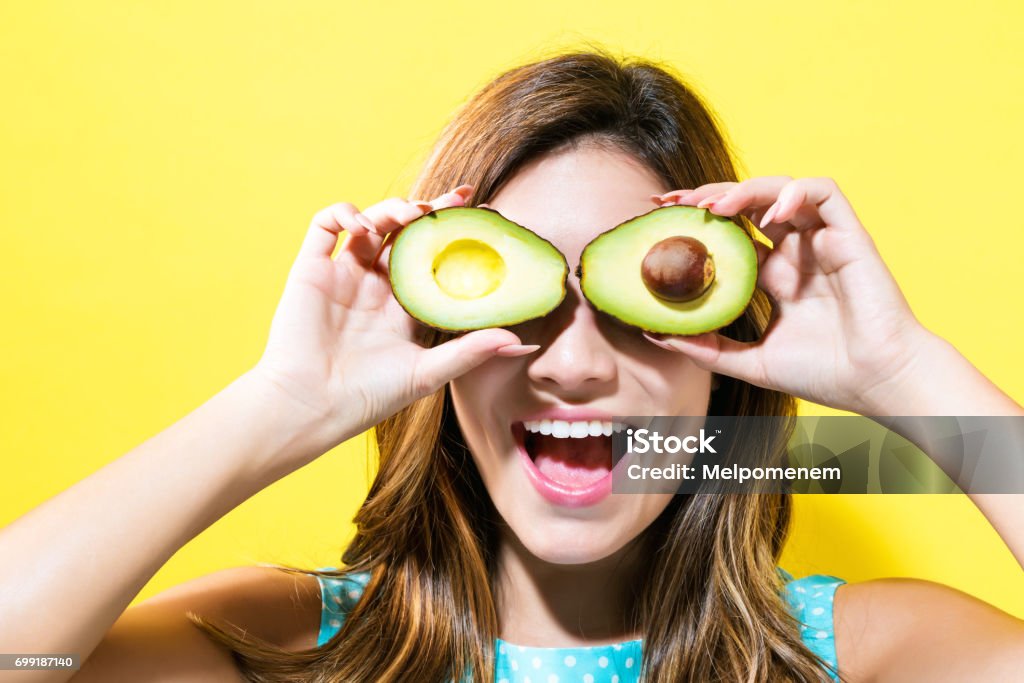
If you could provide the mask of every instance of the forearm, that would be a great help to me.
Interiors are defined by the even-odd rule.
[[[270,387],[247,373],[184,418],[110,464],[22,516],[0,532],[0,652],[77,653],[84,660],[149,579],[184,544],[236,506],[272,482],[317,457],[326,448],[317,419],[297,407],[275,398]]]
[[[992,382],[950,344],[937,336],[927,333],[923,337],[913,364],[884,392],[871,410],[871,416],[884,418],[914,416],[993,416],[1024,416],[1024,409]],[[1004,540],[1019,563],[1024,567],[1024,491],[1018,494],[977,492],[958,482]],[[941,453],[943,441],[929,431],[930,420],[903,419],[894,422],[881,421],[921,448],[956,481],[960,453]],[[1020,469],[1024,467],[1024,452],[1018,448],[1013,452],[996,454],[1007,459],[998,463],[986,463],[991,467],[1007,468],[1007,482],[1020,479]]]

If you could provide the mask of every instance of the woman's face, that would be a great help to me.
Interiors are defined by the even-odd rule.
[[[682,355],[655,347],[637,330],[620,325],[592,309],[581,294],[577,277],[569,276],[566,300],[547,316],[512,328],[526,344],[539,344],[541,349],[523,358],[496,358],[451,382],[452,399],[461,428],[489,494],[501,516],[525,548],[540,560],[562,564],[581,564],[607,558],[639,535],[669,503],[672,494],[611,494],[611,439],[604,435],[613,416],[706,415],[712,376]],[[564,253],[573,272],[583,247],[598,234],[653,208],[649,195],[669,191],[652,171],[627,153],[589,144],[544,155],[520,170],[486,205],[538,233]]]

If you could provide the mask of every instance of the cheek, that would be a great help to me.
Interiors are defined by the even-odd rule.
[[[700,368],[682,354],[654,347],[654,352],[645,349],[642,359],[635,367],[635,377],[649,399],[655,412],[662,415],[705,415],[711,395],[712,373]]]
[[[525,371],[519,359],[495,358],[451,381],[449,387],[452,403],[461,431],[481,473],[490,486],[495,476],[495,467],[513,442],[507,423],[508,405],[514,398],[518,379]]]
[[[514,373],[510,359],[495,358],[451,381],[449,385],[453,401],[457,405],[460,423],[464,428],[476,424],[483,424],[485,416],[491,412],[500,394],[500,388],[508,383]]]

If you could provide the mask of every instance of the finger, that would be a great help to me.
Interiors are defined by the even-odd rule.
[[[754,244],[757,257],[757,269],[756,286],[771,296],[774,300],[779,301],[782,297],[782,284],[788,281],[786,277],[792,269],[784,261],[777,258],[770,260],[772,255],[776,250],[755,239]]]
[[[672,336],[660,338],[644,332],[644,337],[660,348],[686,354],[698,367],[712,372],[727,375],[760,386],[764,386],[765,377],[760,346],[756,343],[739,342],[717,333],[709,333],[693,336]]]
[[[448,193],[435,200],[439,205],[429,202],[391,198],[384,200],[366,208],[362,213],[373,229],[364,233],[346,244],[347,250],[361,262],[372,266],[378,263],[384,245],[388,237],[416,219],[444,205],[445,201],[450,203],[455,201]],[[454,194],[454,198],[461,198],[459,194]]]
[[[464,205],[472,190],[470,185],[462,185],[429,201],[409,200],[398,198],[390,198],[377,203],[367,208],[363,212],[377,229],[377,234],[384,235],[399,229],[428,212],[441,208]]]
[[[505,329],[493,328],[471,332],[437,346],[424,351],[415,369],[414,383],[420,395],[426,395],[435,391],[451,380],[469,371],[497,355],[508,356],[526,355],[537,350],[539,345],[522,345],[519,338],[513,333]]]
[[[430,202],[435,209],[442,208],[449,206],[462,206],[468,204],[469,200],[473,193],[473,186],[468,184],[463,184],[444,194],[436,198]],[[481,208],[488,205],[482,204]]]
[[[759,262],[756,281],[757,287],[770,296],[777,306],[783,305],[792,299],[802,276],[796,267],[787,259],[778,246],[772,249],[760,244],[757,248]]]
[[[787,236],[794,233],[794,229],[792,225],[776,223],[768,220],[763,227],[758,227],[759,231],[772,242],[774,248],[778,248],[781,240]]]
[[[678,189],[662,194],[653,194],[649,196],[651,200],[658,204],[664,204],[673,203],[693,192],[693,189]]]
[[[368,208],[365,212],[376,227],[379,234],[386,236],[398,231],[416,219],[432,211],[453,206],[461,206],[465,204],[472,192],[472,185],[461,185],[460,186],[429,201],[415,200],[404,200],[397,198],[387,199]]]
[[[683,205],[695,206],[706,198],[726,192],[738,183],[730,181],[728,182],[718,182],[705,184],[698,187],[691,191],[676,191],[667,195],[675,195],[672,203]]]
[[[779,192],[793,178],[789,176],[759,176],[736,184],[719,193],[707,196],[696,204],[700,207],[705,208],[716,215],[733,216],[741,213],[756,222],[767,208],[777,200]]]
[[[376,240],[370,239],[365,247],[361,247],[360,251],[373,267],[381,262],[382,256],[386,260],[391,244],[400,230],[417,218],[438,209],[464,205],[472,192],[472,185],[460,185],[460,186],[429,201],[390,199],[368,208],[366,212],[384,237]],[[384,222],[378,224],[378,219]]]
[[[404,226],[434,209],[430,203],[424,202],[418,205],[410,201],[396,197],[384,200],[366,208],[363,212],[370,220],[376,228],[379,236],[383,236]]]
[[[355,237],[367,234],[367,227],[357,218],[358,210],[354,205],[346,203],[338,203],[325,208],[317,212],[314,216],[300,250],[300,256],[325,256],[330,258],[336,246],[341,231],[345,230]]]
[[[796,179],[786,184],[779,193],[773,212],[769,209],[771,215],[764,217],[775,223],[790,223],[799,229],[827,226],[837,230],[860,232],[863,228],[851,205],[832,178],[815,177]]]

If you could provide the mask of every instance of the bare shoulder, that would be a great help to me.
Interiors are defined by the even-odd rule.
[[[232,634],[254,637],[290,651],[309,649],[315,646],[319,629],[321,604],[319,584],[314,576],[281,571],[271,567],[249,566],[224,569],[177,585],[126,610],[107,634],[74,678],[75,683],[112,680],[154,680],[211,681],[242,680],[229,652],[206,635],[186,616],[191,613],[215,624]]]
[[[990,604],[954,588],[930,581],[905,578],[887,578],[843,585],[837,590],[834,606],[837,657],[841,672],[853,683],[916,680],[943,681],[981,680],[992,681],[1017,681],[1024,666],[1024,622]]]

